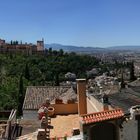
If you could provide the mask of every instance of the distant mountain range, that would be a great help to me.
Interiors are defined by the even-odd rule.
[[[68,45],[54,44],[46,44],[45,47],[48,48],[52,48],[54,50],[58,50],[63,49],[65,51],[70,52],[74,51],[72,52],[87,52],[96,51],[100,51],[104,50],[104,48],[92,47],[86,47],[76,46]]]
[[[140,46],[138,46],[134,45],[134,46],[129,45],[127,46],[116,46],[106,48],[109,49],[112,50],[110,49],[117,50],[130,50],[134,51],[139,50],[140,52]]]
[[[63,49],[65,51],[70,52],[74,51],[72,52],[85,52],[89,53],[107,51],[105,52],[112,51],[120,51],[124,50],[129,51],[140,51],[140,46],[116,46],[104,48],[96,47],[87,47],[77,46],[67,45],[63,45],[54,43],[52,44],[46,44],[45,47],[48,48],[52,48],[54,50],[58,50]]]

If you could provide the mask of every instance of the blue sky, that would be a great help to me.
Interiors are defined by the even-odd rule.
[[[84,46],[103,47],[123,45],[140,45],[140,0],[0,0],[0,38],[4,38],[8,41],[13,40],[23,40],[23,42],[30,42],[35,43],[35,41],[44,37],[46,43],[56,43],[73,45]]]

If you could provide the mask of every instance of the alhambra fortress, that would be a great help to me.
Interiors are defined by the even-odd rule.
[[[0,39],[0,53],[3,53],[14,52],[12,53],[16,52],[20,52],[32,54],[32,53],[41,52],[44,50],[44,39],[43,39],[39,41],[37,41],[36,45],[31,43],[27,44],[29,43],[25,43],[23,44],[21,40],[20,44],[18,41],[12,41],[9,43],[7,43],[4,39]]]

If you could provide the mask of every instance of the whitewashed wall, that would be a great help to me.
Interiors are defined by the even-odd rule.
[[[123,123],[123,127],[122,132],[120,129],[120,140],[138,140],[138,126],[136,125],[138,125],[136,120],[131,120],[127,122],[125,122]]]
[[[120,132],[120,140],[138,140],[138,120],[136,120],[136,115],[140,115],[140,106],[138,105],[131,107],[130,110],[130,116],[127,121],[124,121],[122,125],[123,127],[122,131],[121,129]]]
[[[88,95],[87,98],[87,113],[91,113],[96,112],[103,111],[103,103],[98,101],[97,99],[92,96]],[[109,109],[114,109],[110,106],[109,104]]]

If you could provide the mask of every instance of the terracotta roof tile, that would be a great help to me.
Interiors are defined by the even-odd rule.
[[[94,123],[103,121],[113,119],[119,118],[123,116],[124,116],[124,114],[122,110],[123,109],[114,109],[116,110],[111,110],[99,112],[94,113],[90,114],[86,114],[81,116],[82,123],[85,124]]]

